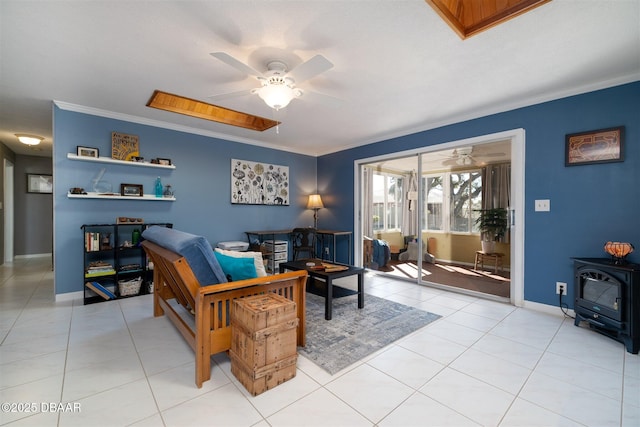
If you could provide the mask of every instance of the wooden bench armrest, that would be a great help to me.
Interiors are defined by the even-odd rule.
[[[208,295],[239,289],[260,285],[275,283],[296,278],[308,276],[305,270],[300,271],[292,271],[274,275],[242,280],[220,284],[209,285],[200,287],[198,291],[200,295]]]

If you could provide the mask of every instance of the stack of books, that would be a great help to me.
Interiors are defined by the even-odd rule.
[[[85,278],[93,277],[111,275],[116,273],[112,265],[106,262],[100,261],[94,261],[96,262],[91,262],[85,271]]]

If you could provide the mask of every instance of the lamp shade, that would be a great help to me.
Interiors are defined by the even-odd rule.
[[[317,209],[324,208],[324,207],[323,203],[319,194],[311,194],[313,195],[309,195],[309,197],[307,205],[307,209]]]

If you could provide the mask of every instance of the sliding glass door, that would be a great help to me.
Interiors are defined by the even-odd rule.
[[[423,284],[446,287],[451,286],[462,292],[485,292],[499,298],[509,298],[511,294],[510,268],[512,256],[509,235],[499,243],[499,263],[477,265],[477,252],[481,251],[480,234],[477,225],[478,213],[489,206],[512,209],[510,180],[512,149],[512,137],[505,137],[471,145],[456,143],[443,144],[441,148],[427,147],[399,155],[368,159],[357,165],[360,185],[358,219],[364,240],[380,240],[389,247],[390,259],[372,259],[372,254],[363,253],[363,265],[379,272]]]

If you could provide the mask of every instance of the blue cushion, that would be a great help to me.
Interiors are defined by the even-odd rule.
[[[142,233],[143,238],[153,242],[184,257],[187,261],[197,279],[202,286],[227,282],[225,274],[213,253],[213,250],[210,244],[204,237],[191,234],[170,228],[159,226],[151,226]]]
[[[214,254],[222,268],[222,269],[227,276],[227,280],[234,281],[255,278],[257,277],[257,272],[255,267],[254,258],[237,258],[220,253],[216,251]]]

